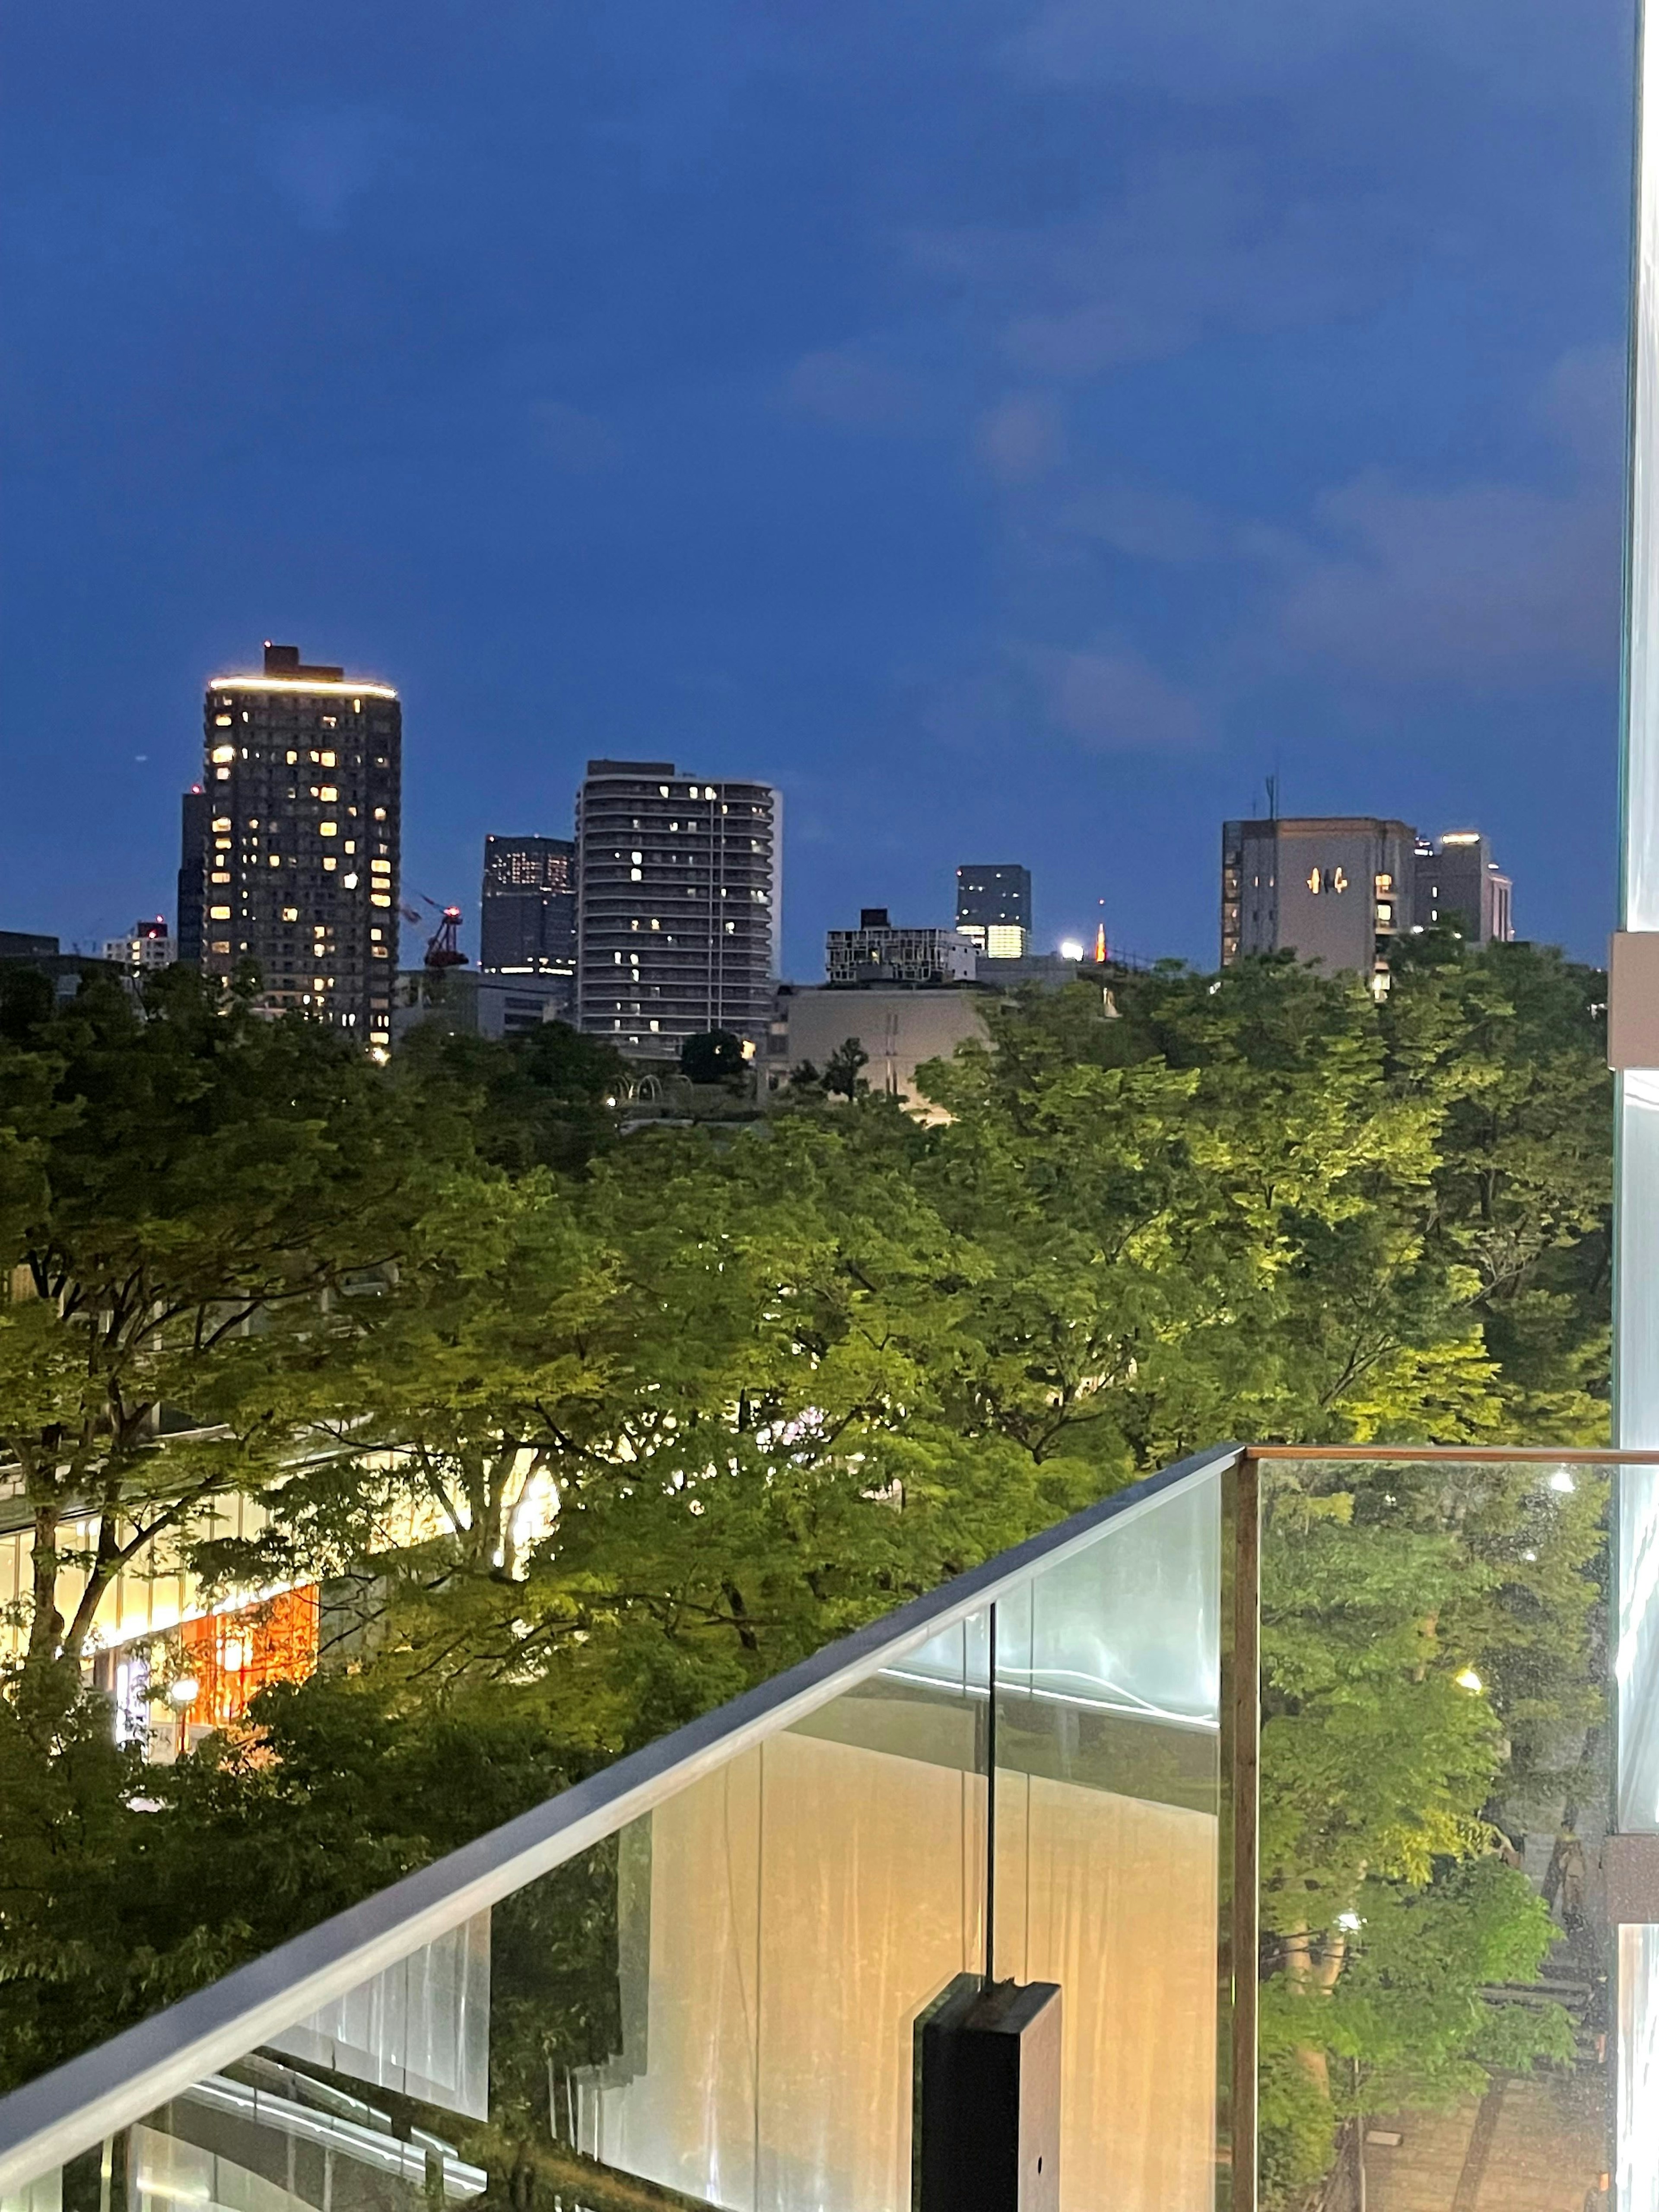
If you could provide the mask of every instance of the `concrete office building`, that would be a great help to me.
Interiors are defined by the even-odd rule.
[[[974,943],[981,957],[992,960],[1023,958],[1029,951],[1031,932],[1031,881],[1029,869],[1019,864],[964,864],[957,870],[957,929]]]
[[[488,972],[574,974],[576,947],[575,891],[575,848],[574,841],[544,836],[511,836],[492,835],[486,837],[481,902],[479,966]]]
[[[911,1103],[924,1119],[939,1119],[939,1112],[923,1103],[915,1078],[917,1066],[933,1059],[949,1060],[963,1040],[988,1036],[986,1014],[996,994],[972,988],[921,988],[873,985],[858,988],[785,986],[778,994],[777,1011],[769,1051],[769,1073],[781,1079],[805,1061],[822,1071],[830,1058],[848,1038],[856,1040],[868,1056],[861,1074],[871,1088]]]
[[[168,933],[164,917],[157,916],[149,920],[138,919],[126,937],[105,941],[103,959],[133,974],[142,974],[173,965],[178,957],[178,939]]]
[[[1492,858],[1489,840],[1477,830],[1446,831],[1437,842],[1419,838],[1416,847],[1413,920],[1419,929],[1444,922],[1459,928],[1466,939],[1479,945],[1513,941],[1512,883]]]
[[[966,932],[933,926],[907,927],[892,925],[886,908],[863,908],[858,928],[826,933],[826,974],[831,986],[933,985],[974,981],[977,969],[977,946]]]
[[[204,713],[206,832],[203,969],[228,980],[245,961],[257,963],[270,1009],[299,1008],[340,1028],[373,1050],[390,1047],[398,921],[401,720],[398,694],[387,685],[346,678],[341,666],[302,664],[296,647],[266,644],[261,672],[216,676],[207,686]],[[185,807],[186,860],[191,816]]]
[[[1328,972],[1349,971],[1374,979],[1386,973],[1388,943],[1411,927],[1417,833],[1409,824],[1389,817],[1279,817],[1231,821],[1224,824],[1221,896],[1221,962],[1224,967],[1248,955],[1292,950],[1303,959],[1320,963]]]
[[[547,1022],[570,1019],[574,977],[556,972],[505,973],[458,967],[434,970],[422,967],[399,975],[392,1020],[393,1044],[422,1023],[433,1022],[452,1034],[473,1035],[498,1040],[535,1032]]]
[[[689,778],[671,762],[591,760],[577,801],[577,1025],[633,1054],[672,1060],[687,1037],[719,1029],[732,1031],[761,1050],[769,1032],[781,954],[781,796],[772,786],[744,781]]]

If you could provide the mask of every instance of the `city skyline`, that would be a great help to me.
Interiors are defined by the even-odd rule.
[[[484,793],[474,803],[479,817],[496,825],[481,835],[477,843],[488,872],[490,848],[524,845],[574,849],[575,821],[582,776],[579,774],[562,801],[551,794],[538,811],[538,828],[532,831],[501,826],[505,811]],[[1042,899],[1046,872],[1040,855],[1036,868],[1017,867],[1027,878],[1023,896],[1034,922],[1030,950],[1039,953],[1054,952],[1064,944],[1093,939],[1094,931],[1111,908],[1110,896],[1098,894],[1092,908],[1058,914],[1058,901]],[[866,888],[884,889],[888,881],[901,878],[923,885],[915,913],[917,926],[948,927],[959,906],[963,871],[973,865],[951,860],[942,850],[919,858],[913,853],[906,856],[908,866],[893,867],[889,877]],[[475,889],[479,875],[475,854],[467,890],[459,896],[430,893],[424,886],[406,890],[399,919],[404,941],[397,957],[398,968],[418,963],[419,949],[428,932],[428,922],[410,921],[409,898],[422,900],[434,910],[446,905],[458,905],[462,912],[461,941],[472,964],[484,967],[484,900]],[[833,872],[817,886],[827,918],[813,945],[804,941],[807,934],[785,899],[781,943],[784,948],[779,980],[810,981],[822,969],[824,934],[843,924],[848,896]],[[115,936],[131,933],[82,923],[54,909],[46,918],[31,912],[20,919],[21,909],[0,918],[0,926],[57,936],[65,949],[96,957]],[[1202,945],[1174,946],[1139,941],[1133,919],[1127,925],[1115,918],[1107,924],[1108,940],[1115,947],[1127,945],[1139,956],[1174,954],[1202,967],[1213,961],[1212,852],[1206,881],[1212,901],[1208,954]],[[185,907],[188,851],[180,867],[178,817],[175,814],[171,849],[173,891],[157,901],[159,910],[166,913],[185,958],[190,959],[192,939]],[[183,798],[185,847],[189,845],[193,808],[204,833],[209,808],[200,784],[186,787]],[[401,840],[407,848],[409,816],[421,811],[422,794],[404,789]],[[1597,963],[1604,955],[1594,944],[1582,949],[1567,945],[1568,952]],[[355,681],[374,684],[380,681],[381,670],[367,675],[354,659]],[[788,878],[789,855],[787,810],[781,874]],[[557,831],[545,826],[556,816],[567,826]],[[205,678],[208,688],[226,679],[222,673]],[[764,781],[764,777],[738,777],[724,781]],[[1046,915],[1059,914],[1050,927],[1044,925]],[[401,704],[402,690],[386,683],[385,689],[397,691]],[[1206,825],[1212,847],[1215,824]]]
[[[1038,943],[1068,929],[1159,950],[1212,957],[1214,823],[1257,814],[1268,774],[1288,811],[1480,823],[1528,890],[1528,932],[1599,957],[1611,919],[1630,46],[1624,0],[1505,12],[1343,0],[1311,38],[1285,33],[1281,0],[1210,35],[1188,0],[976,0],[967,14],[913,0],[799,22],[724,1],[696,24],[654,1],[582,25],[511,7],[480,30],[422,1],[331,16],[304,0],[275,28],[187,2],[161,20],[39,11],[8,21],[0,157],[13,316],[32,341],[8,359],[0,876],[15,921],[97,944],[164,900],[196,682],[265,634],[312,638],[401,687],[410,725],[408,884],[470,904],[483,835],[507,824],[556,834],[585,757],[670,755],[789,792],[789,969],[850,908],[939,913],[961,855],[1016,849],[1039,868]]]

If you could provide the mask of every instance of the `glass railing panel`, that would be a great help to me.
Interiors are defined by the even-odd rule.
[[[1222,1477],[1218,1474],[1152,1497],[997,1606],[995,1976],[1060,1984],[1062,1992],[1061,2203],[1066,2212],[1207,2212],[1216,2197],[1220,1740]]]
[[[1261,2179],[1263,2206],[1437,2203],[1475,2206],[1602,2203],[1612,2160],[1614,1931],[1608,1926],[1598,1874],[1608,1818],[1607,1475],[1590,1464],[1387,1459],[1262,1462],[1261,1887]]]
[[[181,2205],[252,2212],[441,2212],[446,2208],[718,2206],[728,2212],[906,2212],[911,2200],[915,2027],[939,1992],[982,1964],[988,1707],[984,1618],[936,1638],[928,1674],[880,1674],[674,1791],[650,1812],[181,2092],[70,2170],[37,2183],[4,2212],[176,2212]]]

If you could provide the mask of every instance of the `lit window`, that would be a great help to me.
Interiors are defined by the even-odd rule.
[[[288,907],[281,909],[281,919],[286,922],[296,922],[299,918],[297,908]]]
[[[325,768],[335,768],[337,763],[337,754],[333,750],[324,750],[320,755],[320,764]]]
[[[670,795],[670,789],[668,786],[659,786],[659,795],[666,799]]]
[[[283,862],[280,855],[274,854],[269,856],[269,866],[276,868],[281,868]]]
[[[216,920],[228,920],[231,915],[231,908],[228,905],[213,905],[210,910],[210,918]]]
[[[216,717],[216,726],[222,727],[228,727],[233,726],[233,716],[228,714],[222,714]]]
[[[337,834],[337,823],[331,821],[325,821],[319,823],[319,836],[325,837],[332,837]]]
[[[1376,915],[1378,922],[1383,924],[1391,924],[1394,917],[1394,909],[1392,904],[1386,901],[1379,901],[1376,907]]]
[[[653,1018],[650,1020],[649,1026],[651,1031],[655,1032],[659,1030],[659,1021]]]
[[[650,924],[650,929],[653,932],[660,931],[661,927],[660,921],[657,918],[652,918]]]
[[[387,860],[376,859],[370,861],[371,872],[377,874],[389,875],[391,872],[391,862]]]
[[[356,854],[356,847],[355,840],[347,840],[343,846],[343,851],[349,854]]]
[[[371,902],[374,905],[384,908],[389,908],[392,902],[388,894],[373,893],[371,896]]]
[[[322,866],[325,872],[337,872],[338,862],[332,855],[323,858]]]
[[[381,939],[383,933],[379,927],[372,927],[369,933],[371,940],[377,942]]]
[[[630,868],[629,874],[630,881],[642,881],[642,871],[639,866]]]
[[[386,809],[383,807],[376,807],[374,811],[374,818],[377,821],[384,821],[387,818]]]
[[[228,940],[215,940],[210,943],[210,950],[212,953],[228,955],[230,950],[230,945]]]
[[[286,763],[290,766],[296,764],[299,757],[297,751],[289,750],[285,756]]]
[[[235,757],[235,748],[228,744],[222,744],[213,748],[211,758],[216,763],[232,762]]]
[[[228,884],[232,879],[230,873],[223,871],[215,871],[211,876],[211,881],[216,884]]]
[[[316,795],[325,801],[337,801],[338,798],[337,787],[325,785],[320,787]]]
[[[233,819],[228,817],[215,818],[211,823],[214,833],[228,832],[233,829]]]

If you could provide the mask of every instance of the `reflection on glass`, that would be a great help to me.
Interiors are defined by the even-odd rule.
[[[191,2087],[3,2212],[439,2212],[474,2204],[513,2212],[713,2205],[732,2212],[908,2212],[912,2202],[915,2027],[944,1991],[986,1969],[992,1743],[997,1742],[994,1973],[1062,1987],[1061,2171],[1063,2212],[1201,2212],[1215,2195],[1220,1480],[1174,1486],[1118,1517],[1000,1601],[972,1615],[801,1720],[685,1783],[642,1817]]]
[[[1219,1694],[1220,1478],[1158,1495],[998,1605],[996,1974],[1060,1984],[1064,1993],[1061,2171],[1065,2203],[1138,2212],[1204,2212],[1215,2193]]]
[[[1261,1795],[1261,2181],[1265,2205],[1292,2204],[1335,2161],[1351,2200],[1395,2203],[1581,2206],[1601,2197],[1608,2165],[1610,1942],[1595,1881],[1607,1811],[1607,1482],[1590,1468],[1378,1462],[1264,1466]]]

